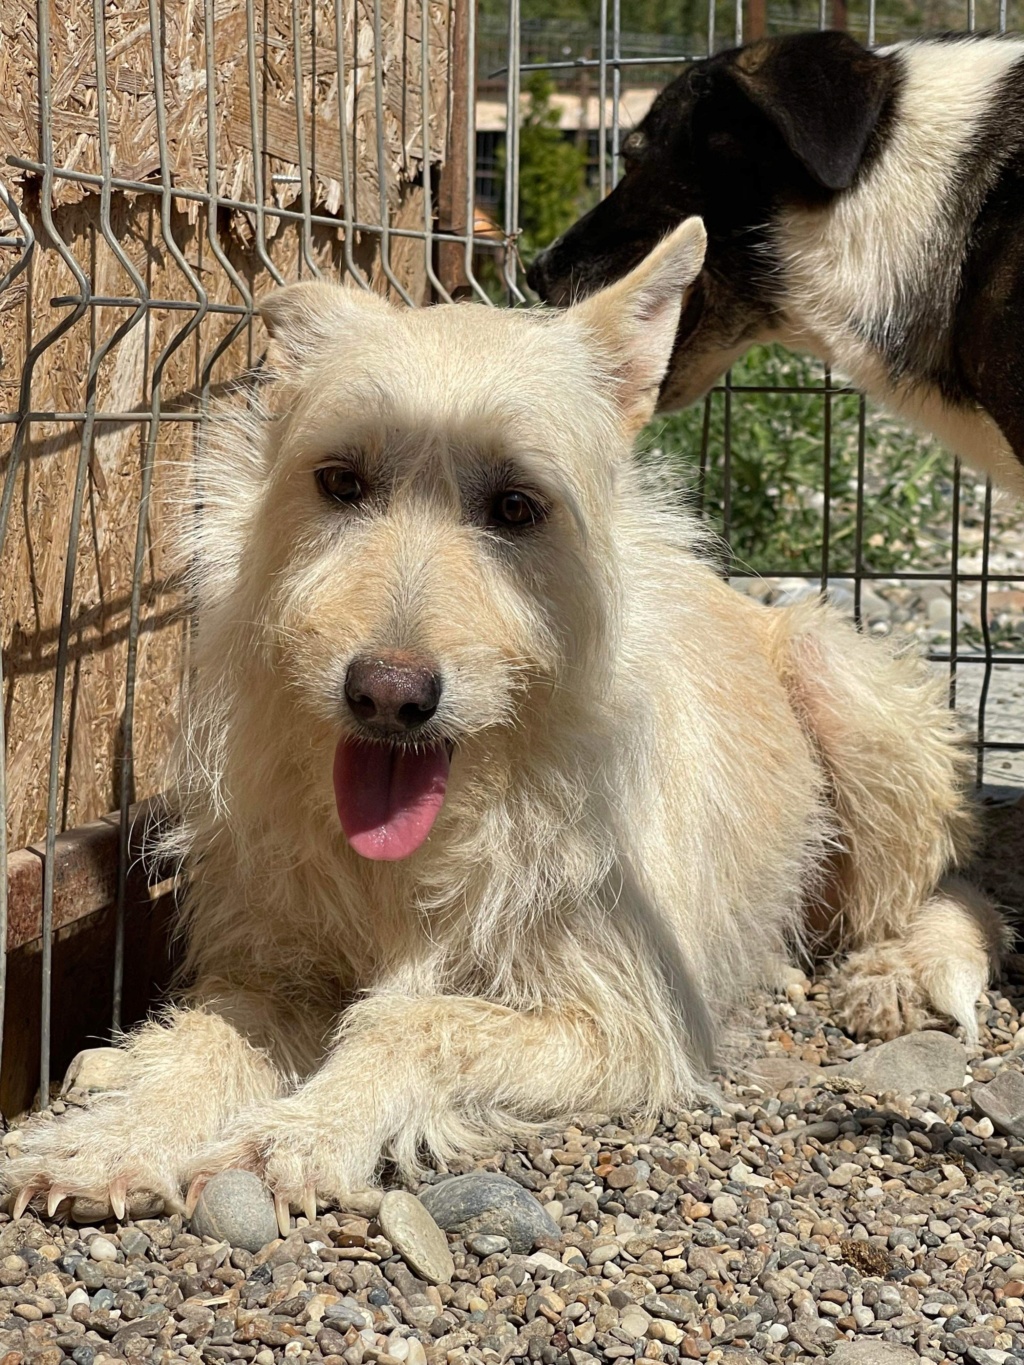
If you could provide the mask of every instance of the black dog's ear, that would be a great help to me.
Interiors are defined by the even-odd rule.
[[[844,32],[815,32],[759,43],[740,51],[729,73],[754,106],[775,126],[788,148],[817,184],[829,191],[839,191],[851,185],[896,77],[890,62],[867,50]]]

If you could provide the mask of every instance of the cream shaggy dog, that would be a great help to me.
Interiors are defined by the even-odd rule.
[[[180,1208],[215,1171],[246,1166],[265,1178],[286,1227],[289,1205],[309,1211],[372,1185],[385,1156],[412,1177],[423,1159],[487,1151],[540,1121],[579,1110],[654,1110],[701,1091],[717,1039],[774,959],[809,934],[847,955],[841,1008],[852,1031],[884,1037],[944,1017],[975,1035],[975,1010],[1001,942],[1001,923],[982,897],[943,877],[971,840],[961,745],[940,691],[916,661],[863,638],[820,606],[768,610],[735,593],[701,560],[695,527],[658,480],[631,463],[632,438],[651,413],[670,358],[681,297],[702,267],[704,229],[691,219],[625,279],[561,315],[457,306],[402,312],[367,294],[317,282],[286,287],[264,304],[276,374],[260,409],[221,418],[203,459],[196,564],[198,680],[180,768],[181,849],[191,884],[185,916],[189,989],[178,1006],[125,1042],[123,1087],[71,1116],[34,1125],[2,1176],[19,1213],[34,1199],[51,1211],[75,1195],[108,1201],[118,1216],[145,1194]]]

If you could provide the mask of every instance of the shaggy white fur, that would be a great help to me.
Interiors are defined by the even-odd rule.
[[[705,236],[692,219],[624,280],[562,315],[449,306],[406,313],[359,292],[313,282],[284,289],[265,302],[277,375],[259,408],[221,415],[201,460],[201,506],[191,543],[198,622],[195,689],[177,771],[181,822],[173,841],[191,882],[184,922],[189,986],[179,1005],[126,1040],[123,1088],[73,1116],[36,1125],[3,1175],[17,1208],[84,1195],[108,1200],[119,1215],[144,1191],[174,1207],[223,1167],[248,1166],[267,1180],[286,1225],[288,1207],[338,1200],[372,1182],[385,1154],[412,1176],[423,1158],[487,1150],[540,1121],[578,1109],[654,1109],[701,1090],[716,1041],[773,959],[811,932],[831,950],[856,950],[848,980],[848,1026],[884,1036],[943,1014],[973,1033],[975,1007],[999,947],[1002,926],[982,897],[942,877],[971,839],[960,738],[941,694],[918,661],[862,637],[820,605],[770,611],[732,592],[701,559],[697,530],[656,477],[630,462],[633,435],[651,413],[670,355],[681,295],[700,269]],[[367,732],[346,699],[351,661],[425,659],[441,681],[436,711],[412,737],[422,750],[443,744],[453,753],[445,800],[423,846],[391,862],[361,857],[343,835],[331,776],[335,750]],[[510,497],[529,522],[510,526],[493,510]],[[325,496],[324,470],[347,492]]]

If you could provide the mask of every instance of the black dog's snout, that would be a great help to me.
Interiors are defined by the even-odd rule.
[[[348,669],[345,682],[345,696],[350,711],[364,726],[384,734],[394,734],[412,730],[427,723],[435,715],[441,696],[442,685],[440,675],[429,666],[393,657],[364,657],[353,660]]]
[[[527,270],[526,276],[527,284],[542,300],[547,301],[549,285],[547,278],[547,267],[549,255],[549,250],[539,253]]]
[[[538,254],[527,270],[527,283],[545,304],[561,308],[569,306],[580,291],[581,280],[576,270],[566,270],[563,265],[564,255],[562,248],[563,238],[559,238]]]

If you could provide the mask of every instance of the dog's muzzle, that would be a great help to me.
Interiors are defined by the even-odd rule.
[[[529,287],[546,303],[556,306],[565,306],[570,302],[571,290],[568,281],[559,282],[555,275],[553,256],[559,245],[561,239],[558,239],[536,257],[528,269],[526,277]]]

